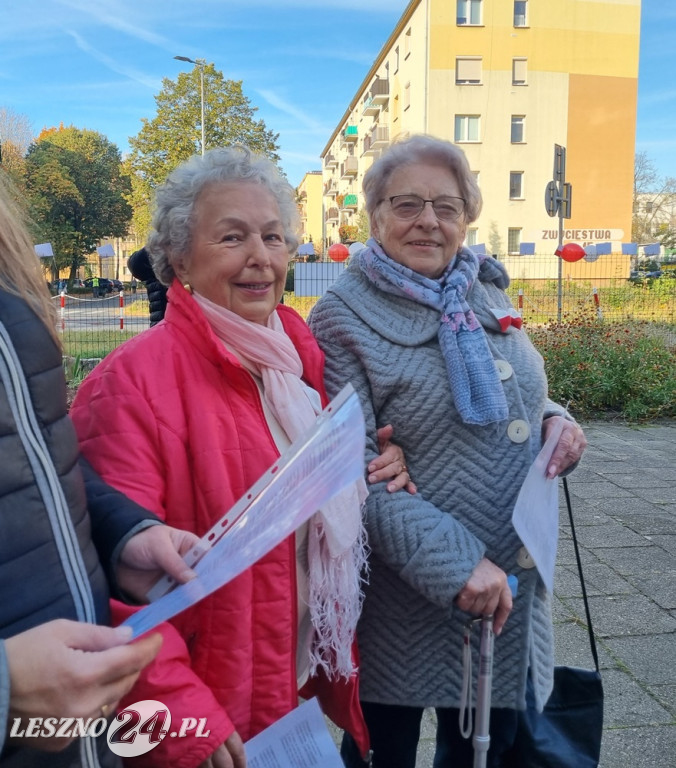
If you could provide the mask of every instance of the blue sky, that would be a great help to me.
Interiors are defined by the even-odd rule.
[[[28,117],[35,132],[61,122],[103,132],[124,152],[128,150],[128,137],[139,133],[142,117],[152,117],[163,76],[173,79],[187,64],[173,60],[173,55],[207,59],[229,78],[243,80],[244,91],[270,129],[278,133],[283,167],[294,186],[300,182],[305,171],[320,168],[319,154],[409,0],[5,0],[0,16],[0,104]],[[661,174],[676,177],[676,4],[668,0],[643,0],[637,149],[646,151]]]

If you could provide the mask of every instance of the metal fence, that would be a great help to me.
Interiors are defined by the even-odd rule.
[[[91,292],[76,290],[71,294],[63,292],[53,297],[57,312],[57,329],[61,337],[65,358],[97,361],[121,343],[149,327],[149,314],[146,290],[115,292],[99,297],[93,296]]]
[[[668,344],[676,348],[676,270],[664,269],[659,277],[629,278],[631,265],[627,256],[601,256],[594,262],[564,263],[559,296],[558,258],[554,256],[534,256],[509,257],[503,260],[512,278],[508,293],[522,315],[526,326],[557,322],[560,314],[563,323],[592,317],[605,322],[646,321],[654,324]],[[98,299],[87,293],[53,297],[59,312],[59,329],[62,335],[65,355],[71,358],[94,359],[102,357],[125,340],[149,327],[147,296],[143,289],[135,293],[126,290],[123,295],[114,293]],[[308,296],[306,283],[298,293],[288,292],[284,294],[284,303],[294,308],[305,318],[317,300],[318,296]],[[330,285],[331,279],[321,283],[324,291]],[[341,269],[323,271],[335,273],[335,280]]]

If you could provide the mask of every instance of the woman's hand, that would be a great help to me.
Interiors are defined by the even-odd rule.
[[[500,634],[512,608],[512,596],[505,572],[484,557],[476,567],[466,583],[456,596],[455,601],[458,607],[465,612],[476,615],[485,616],[493,615],[494,620],[493,627],[495,635]]]
[[[60,619],[40,625],[7,639],[5,645],[10,681],[9,722],[13,723],[15,718],[22,718],[21,731],[26,727],[30,718],[40,717],[44,718],[79,717],[96,719],[114,712],[117,703],[132,687],[141,669],[151,662],[161,648],[161,636],[157,634],[146,636],[137,642],[128,644],[131,632],[126,628],[113,628]],[[30,739],[30,747],[51,752],[63,750],[73,739],[53,735]]]
[[[371,484],[391,480],[387,487],[388,492],[395,492],[403,488],[413,495],[417,492],[417,487],[412,481],[408,472],[403,451],[401,447],[390,441],[394,430],[390,424],[377,430],[380,455],[369,464],[368,469],[369,474],[368,479]]]
[[[228,739],[213,752],[211,756],[200,765],[199,768],[246,768],[246,758],[243,743],[237,732],[234,732]]]
[[[193,533],[164,525],[152,525],[130,538],[122,550],[116,570],[117,581],[120,588],[139,602],[147,602],[146,593],[165,572],[182,584],[195,577],[195,572],[187,566],[182,557],[199,543],[199,538]]]
[[[543,443],[559,421],[564,421],[563,430],[553,453],[547,469],[547,478],[553,478],[557,476],[580,459],[587,445],[587,441],[583,431],[578,425],[560,416],[553,416],[543,421],[542,432]]]

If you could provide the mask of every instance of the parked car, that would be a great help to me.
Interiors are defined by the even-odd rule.
[[[662,270],[655,270],[646,273],[646,277],[651,278],[658,278],[662,276]]]
[[[110,282],[112,285],[114,291],[116,292],[123,291],[124,287],[123,283],[119,280],[110,278]]]
[[[113,292],[114,288],[112,283],[110,279],[106,278],[98,278],[99,282],[99,291],[108,294]],[[93,289],[92,282],[93,278],[88,278],[84,280],[84,287],[88,289]]]

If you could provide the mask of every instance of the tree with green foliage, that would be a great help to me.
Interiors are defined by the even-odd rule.
[[[128,165],[131,176],[132,191],[129,200],[133,208],[133,226],[138,236],[143,240],[149,228],[149,206],[153,190],[182,162],[201,150],[201,99],[200,66],[196,65],[191,71],[180,73],[175,81],[164,77],[161,92],[155,97],[157,112],[152,120],[142,119],[143,126],[137,136],[129,139],[131,149]],[[240,143],[278,163],[278,135],[266,128],[264,121],[255,119],[256,109],[242,91],[242,81],[225,80],[222,73],[212,65],[204,63],[203,67],[205,114],[205,147],[225,146]]]
[[[361,208],[358,212],[357,217],[357,231],[356,240],[362,243],[366,243],[370,236],[370,225],[367,212],[365,208]]]
[[[30,147],[26,156],[26,189],[31,217],[38,231],[33,234],[40,240],[51,242],[55,256],[52,265],[55,271],[70,267],[70,280],[74,278],[77,270],[102,239],[125,236],[131,216],[131,209],[125,198],[130,192],[129,179],[121,174],[121,161],[119,149],[99,132],[62,126],[44,131]]]

